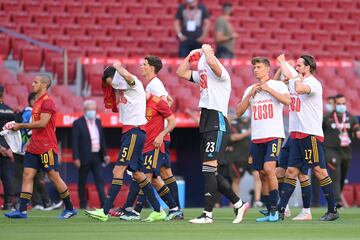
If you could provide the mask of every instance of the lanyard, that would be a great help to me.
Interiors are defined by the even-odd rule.
[[[192,11],[193,15],[192,13],[192,16],[190,16],[190,10],[191,12],[189,5],[187,5],[186,8],[186,18],[190,20],[195,20],[195,16],[196,16],[198,11],[198,7],[197,5],[195,6],[194,7]]]
[[[346,117],[346,113],[343,114],[342,119],[342,128],[341,125],[340,126],[339,122],[336,112],[334,112],[333,115],[336,125],[336,126],[340,133],[341,132],[342,132],[343,129],[343,132],[347,132],[346,126],[345,125]]]

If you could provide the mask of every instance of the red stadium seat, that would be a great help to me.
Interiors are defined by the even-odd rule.
[[[136,27],[138,28],[132,27],[134,28],[129,29],[129,36],[132,37],[136,39],[140,39],[147,38],[148,34],[147,29],[145,29],[142,27]]]
[[[166,8],[163,8],[165,7],[159,4],[157,5],[151,5],[147,7],[147,10],[148,14],[153,15],[151,16],[166,15],[167,13],[167,12]]]
[[[347,11],[356,9],[357,8],[356,3],[356,1],[350,0],[341,0],[343,1],[338,1],[338,7],[342,9]]]
[[[299,8],[299,4],[298,4],[299,2],[298,1],[288,0],[283,0],[281,1],[280,2],[280,6],[286,9],[290,9],[288,8],[294,9]]]
[[[83,36],[85,35],[85,31],[84,27],[83,27],[80,25],[70,24],[72,25],[66,25],[62,27],[64,27],[64,31],[66,34],[72,38],[76,36]]]
[[[94,96],[102,96],[103,92],[102,93],[101,82],[102,73],[100,74],[95,74],[89,75],[89,79],[88,77],[87,79],[91,87],[91,94]]]
[[[44,51],[45,67],[46,70],[52,72],[54,71],[54,62],[55,60],[60,58],[64,56],[62,55],[64,54],[50,50],[45,49]]]
[[[114,38],[118,38],[118,37],[123,35],[127,35],[127,31],[126,30],[123,26],[115,25],[109,25],[111,26],[106,26],[107,33],[106,35]]]
[[[143,5],[139,4],[132,4],[127,6],[127,12],[130,14],[134,16],[141,16],[146,15],[146,9]]]
[[[87,13],[82,13],[84,14],[80,14],[76,16],[76,23],[80,25],[86,25],[84,24],[88,25],[95,24],[95,20],[96,20],[92,15]]]
[[[44,13],[33,13],[32,16],[34,23],[39,24],[41,26],[47,24],[53,24],[53,19],[52,15],[51,15]]]
[[[339,31],[340,29],[340,25],[338,21],[333,20],[329,20],[327,21],[322,21],[321,24],[321,29],[322,29],[329,32]]]
[[[116,45],[116,41],[113,37],[103,36],[98,36],[94,39],[96,39],[97,46],[103,48],[111,47],[115,47],[117,44]]]
[[[81,13],[85,13],[85,4],[81,4],[83,3],[72,1],[74,2],[70,2],[66,3],[66,10],[68,13],[76,15],[80,13],[81,15]]]
[[[127,53],[126,49],[118,47],[109,47],[105,48],[105,49],[107,56],[107,57],[112,58],[120,58],[127,57],[128,51]]]
[[[169,32],[168,30],[161,27],[151,27],[153,28],[149,28],[149,36],[157,39],[165,39],[169,38]]]
[[[26,23],[30,23],[31,21],[31,15],[28,14],[23,12],[15,12],[17,13],[12,13],[11,16],[12,22],[16,23],[17,24],[21,24],[19,25]]]
[[[145,49],[145,50],[150,52],[151,51],[154,49],[155,49],[159,48],[160,42],[153,38],[147,38],[139,41],[139,46]]]
[[[305,9],[317,9],[319,6],[319,2],[311,0],[301,0],[303,1],[299,1],[299,5]]]
[[[277,41],[284,42],[291,41],[292,37],[292,36],[291,32],[288,31],[284,29],[280,29],[272,31],[272,38],[275,40],[279,40]]]
[[[43,60],[43,53],[41,48],[33,46],[27,46],[22,48],[22,59],[23,63],[24,71],[40,71],[40,67],[42,66]]]
[[[359,22],[360,20],[360,12],[358,11],[353,11],[355,12],[350,12],[349,15],[351,20]]]
[[[290,13],[284,8],[278,8],[276,9],[271,9],[270,12],[270,16],[275,19],[279,21],[281,21],[289,19],[290,15]]]
[[[56,13],[56,15],[54,15],[54,19],[55,23],[56,23],[60,25],[71,24],[75,23],[75,20],[73,15],[68,13]]]
[[[65,47],[74,46],[75,44],[74,45],[74,41],[71,37],[64,35],[54,35],[50,37],[53,39],[53,43],[58,46],[61,47]]]
[[[129,49],[136,48],[137,46],[137,42],[133,39],[135,38],[129,37],[123,37],[118,39],[118,46],[125,49]]]
[[[306,19],[310,17],[310,12],[305,9],[301,8],[294,8],[296,9],[291,9],[291,13],[290,14],[293,19],[300,21],[304,19]]]
[[[21,48],[25,46],[29,46],[30,44],[21,39],[12,38],[11,40],[12,52],[13,58],[17,60],[22,56],[20,56],[21,54]]]
[[[2,8],[5,12],[10,13],[17,12],[21,12],[22,8],[21,10],[22,5],[15,1],[6,1],[2,3]]]
[[[121,15],[117,16],[117,20],[120,25],[125,27],[129,29],[137,25],[137,18],[136,18],[133,16],[129,14],[125,14],[127,15]]]
[[[115,4],[108,5],[106,6],[106,10],[107,12],[115,17],[117,15],[121,15],[126,14],[126,6],[123,5],[125,4],[119,3],[113,3]]]
[[[21,72],[17,74],[17,78],[19,82],[20,83],[24,85],[28,84],[32,84],[32,83],[34,80],[37,74],[38,73],[29,73]]]
[[[106,56],[106,51],[105,53],[101,47],[91,47],[90,49],[90,47],[86,49],[86,54],[88,57],[101,58],[105,58]]]
[[[269,18],[270,14],[268,10],[269,9],[267,9],[263,7],[258,7],[254,8],[251,8],[250,11],[250,16],[257,19],[265,19]]]
[[[97,24],[105,26],[114,25],[116,25],[117,19],[116,21],[116,17],[110,14],[103,14],[99,15],[99,14],[96,16],[96,20]]]
[[[106,33],[106,29],[101,26],[95,25],[91,26],[87,26],[86,28],[86,31],[88,36],[105,36]]]
[[[349,13],[346,11],[333,9],[330,13],[330,17],[335,20],[339,20],[340,19],[345,20],[349,18]]]
[[[345,42],[349,42],[353,39],[351,39],[351,35],[348,32],[344,31],[337,31],[332,33],[333,40],[335,40],[337,42],[341,43]]]
[[[280,28],[281,23],[278,21],[272,18],[267,18],[269,19],[264,19],[260,20],[260,24],[261,28],[267,30],[271,33],[271,32]]]
[[[9,95],[11,95],[16,96],[20,94],[24,94],[28,92],[27,87],[23,85],[17,84],[7,84],[6,87],[6,93],[8,93],[4,96]]]
[[[95,15],[102,14],[106,12],[106,6],[99,2],[94,2],[92,3],[88,3],[86,9],[87,7],[87,12],[93,15]]]
[[[60,59],[54,59],[54,71],[56,75],[58,84],[62,84],[64,81],[64,76],[63,72],[64,68],[64,63],[62,58]],[[75,62],[73,61],[68,61],[68,83],[71,84],[74,82],[75,78]]]
[[[4,97],[4,103],[8,105],[13,109],[19,109],[19,105],[18,100],[16,96],[17,95],[13,95],[5,94]],[[27,93],[27,89],[26,88],[26,92],[22,93],[20,92],[15,93],[17,94],[23,94]]]
[[[63,34],[63,30],[61,26],[57,24],[52,23],[50,24],[44,24],[42,28],[43,28],[43,32],[49,36],[50,37],[56,35],[61,35]]]
[[[42,29],[39,25],[31,23],[27,23],[29,24],[22,24],[21,27],[21,33],[25,35],[29,35],[31,36],[35,34],[42,34]]]
[[[156,26],[157,24],[157,19],[152,16],[149,16],[146,15],[138,17],[138,20],[139,26],[145,27],[152,26]]]
[[[319,42],[323,44],[327,42],[331,42],[332,36],[326,31],[320,31],[312,33],[312,39]]]
[[[44,5],[43,5],[38,2],[25,2],[23,5],[25,11],[29,13],[39,12],[43,12],[44,10]]]
[[[285,19],[281,21],[281,28],[289,31],[291,30],[292,31],[297,31],[301,29],[301,22],[298,21],[290,18],[286,19]]]
[[[86,48],[95,46],[96,44],[95,39],[91,37],[87,36],[77,36],[76,38],[75,36],[75,41],[76,45],[82,48]]]
[[[56,1],[49,1],[45,3],[44,3],[46,11],[51,14],[57,12],[65,12],[65,4],[63,4],[59,1],[60,2]]]
[[[85,50],[83,50],[83,48],[76,46],[70,46],[66,48],[67,52],[67,55],[70,60],[74,60],[74,61],[78,58],[84,56],[85,56]]]
[[[0,55],[6,56],[5,57],[6,59],[9,54],[10,52],[10,39],[7,35],[1,34],[0,35]]]
[[[329,15],[328,11],[323,11],[325,10],[321,9],[314,8],[309,10],[310,12],[310,18],[311,18],[315,20],[320,20],[318,21],[327,20],[329,17]]]

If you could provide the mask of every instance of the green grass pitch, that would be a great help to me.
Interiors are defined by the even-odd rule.
[[[214,209],[214,224],[200,225],[195,225],[187,223],[189,219],[197,216],[201,213],[201,209],[185,209],[186,220],[180,221],[171,221],[150,223],[121,221],[117,218],[110,218],[108,222],[99,222],[84,215],[82,211],[74,218],[67,220],[58,220],[56,217],[60,211],[52,211],[48,212],[40,211],[30,211],[28,219],[8,219],[3,216],[4,211],[0,211],[0,239],[18,240],[23,239],[69,240],[84,239],[89,240],[116,239],[123,240],[127,239],[136,240],[169,239],[167,240],[214,239],[260,239],[264,240],[271,239],[286,239],[290,240],[297,239],[360,239],[360,208],[355,208],[345,209],[340,211],[340,219],[334,222],[322,222],[318,221],[319,217],[325,212],[325,209],[312,209],[313,217],[314,220],[306,222],[297,222],[287,219],[283,222],[271,223],[256,223],[255,218],[260,216],[257,209],[250,209],[244,220],[241,224],[231,224],[234,216],[231,208]],[[292,209],[292,216],[296,215],[301,209]],[[145,210],[142,215],[143,217],[148,216],[149,210]]]

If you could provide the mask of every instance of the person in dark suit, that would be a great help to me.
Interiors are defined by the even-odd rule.
[[[108,164],[109,160],[109,156],[107,156],[106,146],[104,133],[100,119],[96,118],[96,102],[92,100],[86,100],[84,103],[84,115],[75,121],[74,120],[72,131],[72,145],[74,164],[79,170],[78,187],[78,191],[80,202],[80,208],[87,208],[87,201],[85,185],[86,185],[88,173],[91,171],[93,175],[95,184],[97,189],[100,201],[102,207],[105,201],[104,182],[102,174],[102,163]]]

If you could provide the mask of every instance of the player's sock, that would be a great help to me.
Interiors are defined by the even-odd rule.
[[[135,179],[132,179],[132,181],[130,185],[129,193],[128,194],[127,199],[123,207],[125,209],[126,209],[133,206],[135,200],[137,195],[138,195],[140,189],[139,185]]]
[[[121,178],[113,178],[112,180],[112,184],[109,190],[108,196],[105,201],[103,210],[106,215],[109,213],[109,209],[110,210],[117,195],[121,188],[123,183],[123,179]]]
[[[278,190],[279,194],[281,194],[283,187],[285,177],[279,177],[278,179],[277,177],[278,183]]]
[[[217,186],[217,182],[216,173],[217,168],[212,166],[204,165],[203,164],[202,169],[204,181],[204,202],[205,204],[204,211],[208,212],[212,212],[214,206],[216,201]]]
[[[268,213],[270,213],[271,209],[270,208],[269,195],[264,195],[262,196],[264,204],[267,209]]]
[[[154,193],[153,188],[150,182],[146,177],[143,181],[139,182],[139,185],[143,192],[146,196],[151,205],[156,212],[160,212],[160,204],[156,198],[155,194]]]
[[[295,189],[296,185],[296,179],[289,178],[285,178],[284,181],[283,188],[281,196],[279,206],[278,204],[278,209],[280,212],[284,212],[285,209],[291,196]]]
[[[146,200],[146,196],[144,194],[142,190],[140,190],[138,196],[135,208],[134,209],[136,212],[141,213],[141,212],[143,208],[143,204],[144,204]]]
[[[328,211],[334,213],[338,212],[337,211],[335,206],[334,193],[332,181],[330,177],[328,176],[320,180],[320,185],[322,189],[328,205]]]
[[[307,208],[306,209],[310,208],[311,198],[311,186],[310,179],[307,179],[307,180],[300,182],[302,194],[303,208]]]
[[[178,206],[172,196],[169,188],[165,185],[162,187],[157,191],[162,200],[169,206],[169,209],[174,209],[178,207]]]
[[[179,208],[180,208],[180,204],[178,190],[178,186],[176,180],[174,176],[172,176],[164,180],[165,183],[168,187],[169,188],[174,200],[175,200],[176,203]]]
[[[273,190],[272,189],[269,193],[268,201],[269,203],[269,208],[270,212],[274,212],[277,211],[277,206],[279,197],[279,193],[277,189]]]
[[[71,201],[70,199],[70,195],[68,190],[67,188],[64,192],[60,193],[59,194],[60,198],[63,200],[65,207],[66,210],[73,210],[73,206]]]
[[[25,212],[27,211],[27,207],[32,197],[32,193],[26,192],[21,192],[20,195],[20,204],[19,211],[21,212]]]
[[[240,198],[235,194],[230,185],[228,181],[224,177],[219,174],[217,174],[216,177],[218,189],[217,190],[222,194],[229,199],[232,204],[234,204],[240,200]]]

